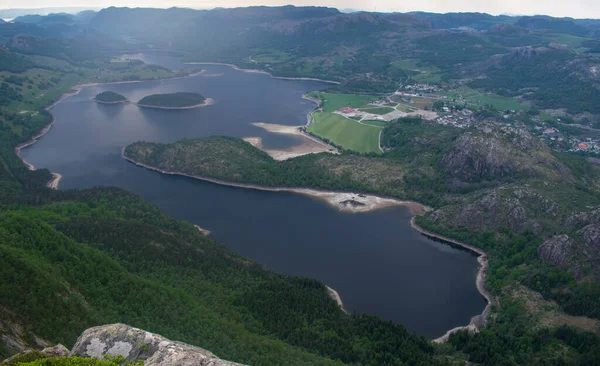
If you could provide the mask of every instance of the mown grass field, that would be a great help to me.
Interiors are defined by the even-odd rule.
[[[379,144],[379,135],[382,127],[373,125],[378,121],[368,121],[368,125],[360,124],[359,122],[348,119],[336,114],[330,113],[317,112],[313,114],[314,121],[308,128],[308,132],[312,133],[324,139],[326,139],[343,148],[363,153],[369,153],[371,152],[380,153]]]
[[[368,113],[380,115],[384,115],[393,111],[394,111],[394,108],[390,107],[370,107],[366,106],[368,107],[362,108],[360,110]]]
[[[314,92],[309,94],[314,97],[319,98],[323,100],[322,107],[325,112],[333,112],[340,108],[347,106],[353,108],[357,109],[358,108],[367,107],[370,101],[375,99],[379,99],[381,97],[365,95],[347,94],[337,94],[318,92]]]

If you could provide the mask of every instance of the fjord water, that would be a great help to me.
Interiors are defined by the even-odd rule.
[[[261,74],[240,72],[222,65],[205,65],[206,73],[193,77],[161,81],[104,85],[84,88],[79,94],[66,99],[51,110],[56,120],[52,129],[36,143],[20,152],[23,158],[38,167],[63,174],[60,189],[117,186],[136,193],[158,206],[166,214],[189,221],[211,231],[213,237],[237,252],[279,272],[316,278],[338,291],[347,310],[368,313],[402,324],[422,335],[436,337],[457,326],[466,324],[484,309],[485,301],[475,287],[477,260],[470,253],[427,239],[409,226],[410,212],[405,208],[399,207],[358,214],[341,213],[319,200],[291,193],[259,191],[218,185],[184,177],[165,175],[138,167],[122,159],[120,153],[123,146],[138,140],[172,142],[182,138],[221,135],[244,137],[261,137],[268,147],[284,147],[300,143],[296,138],[268,133],[250,124],[254,122],[300,125],[306,123],[306,115],[315,105],[301,98],[304,92],[326,88],[326,84],[314,81],[280,80]],[[91,101],[95,95],[107,90],[122,94],[134,102],[147,95],[180,91],[198,92],[217,101],[214,105],[190,110],[142,109],[133,104],[103,105]],[[180,67],[181,63],[173,56],[157,55],[141,55],[149,62],[172,68]]]

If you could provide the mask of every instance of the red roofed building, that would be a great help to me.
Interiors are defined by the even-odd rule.
[[[355,111],[354,109],[346,106],[344,107],[343,107],[337,110],[345,114],[352,113]]]
[[[584,149],[586,150],[588,149],[588,145],[587,145],[583,143],[579,143],[578,146],[580,149]]]

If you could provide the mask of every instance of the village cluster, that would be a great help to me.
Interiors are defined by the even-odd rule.
[[[388,122],[405,116],[410,112],[414,114],[421,112],[434,115],[428,119],[438,124],[460,128],[469,128],[477,123],[473,110],[468,109],[465,105],[459,106],[449,102],[447,97],[433,94],[443,90],[438,86],[426,84],[413,84],[404,86],[401,90],[396,91],[391,97],[383,97],[369,101],[369,105],[359,109],[346,106],[338,109],[334,113],[359,121],[365,121],[370,120]],[[539,125],[535,127],[535,131],[548,145],[557,150],[573,152],[590,152],[600,154],[600,138],[571,136],[554,127],[548,127],[545,122],[540,121]],[[394,110],[382,115],[369,112],[369,108],[376,108],[379,107],[390,107]],[[504,119],[510,119],[511,115],[520,113],[514,110],[506,111],[503,116]],[[423,106],[423,100],[431,100],[433,105]]]
[[[442,125],[447,125],[460,128],[465,128],[475,125],[476,121],[471,110],[467,109],[457,110],[451,111],[448,107],[444,107],[444,111],[439,118],[434,121]]]
[[[423,93],[431,93],[443,91],[440,87],[436,85],[424,84],[418,83],[420,84],[413,84],[404,86],[404,88],[405,92],[399,92],[404,94],[405,95],[410,95],[412,92],[415,96],[419,96]]]
[[[570,136],[565,135],[558,128],[550,127],[536,126],[535,129],[540,132],[541,138],[546,140],[549,145],[555,148],[559,148],[562,150],[573,152],[581,152],[579,151],[587,152],[600,153],[600,138]]]

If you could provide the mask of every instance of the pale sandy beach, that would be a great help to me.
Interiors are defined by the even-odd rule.
[[[49,181],[47,185],[48,188],[57,189],[60,181],[62,179],[62,175],[58,173],[52,173],[52,180]]]
[[[328,286],[326,286],[329,296],[337,303],[342,311],[347,312],[344,308],[342,300],[338,292],[334,289]]]
[[[202,234],[207,236],[210,235],[211,232],[209,230],[199,227],[201,226],[195,225],[194,225],[198,231]]]

